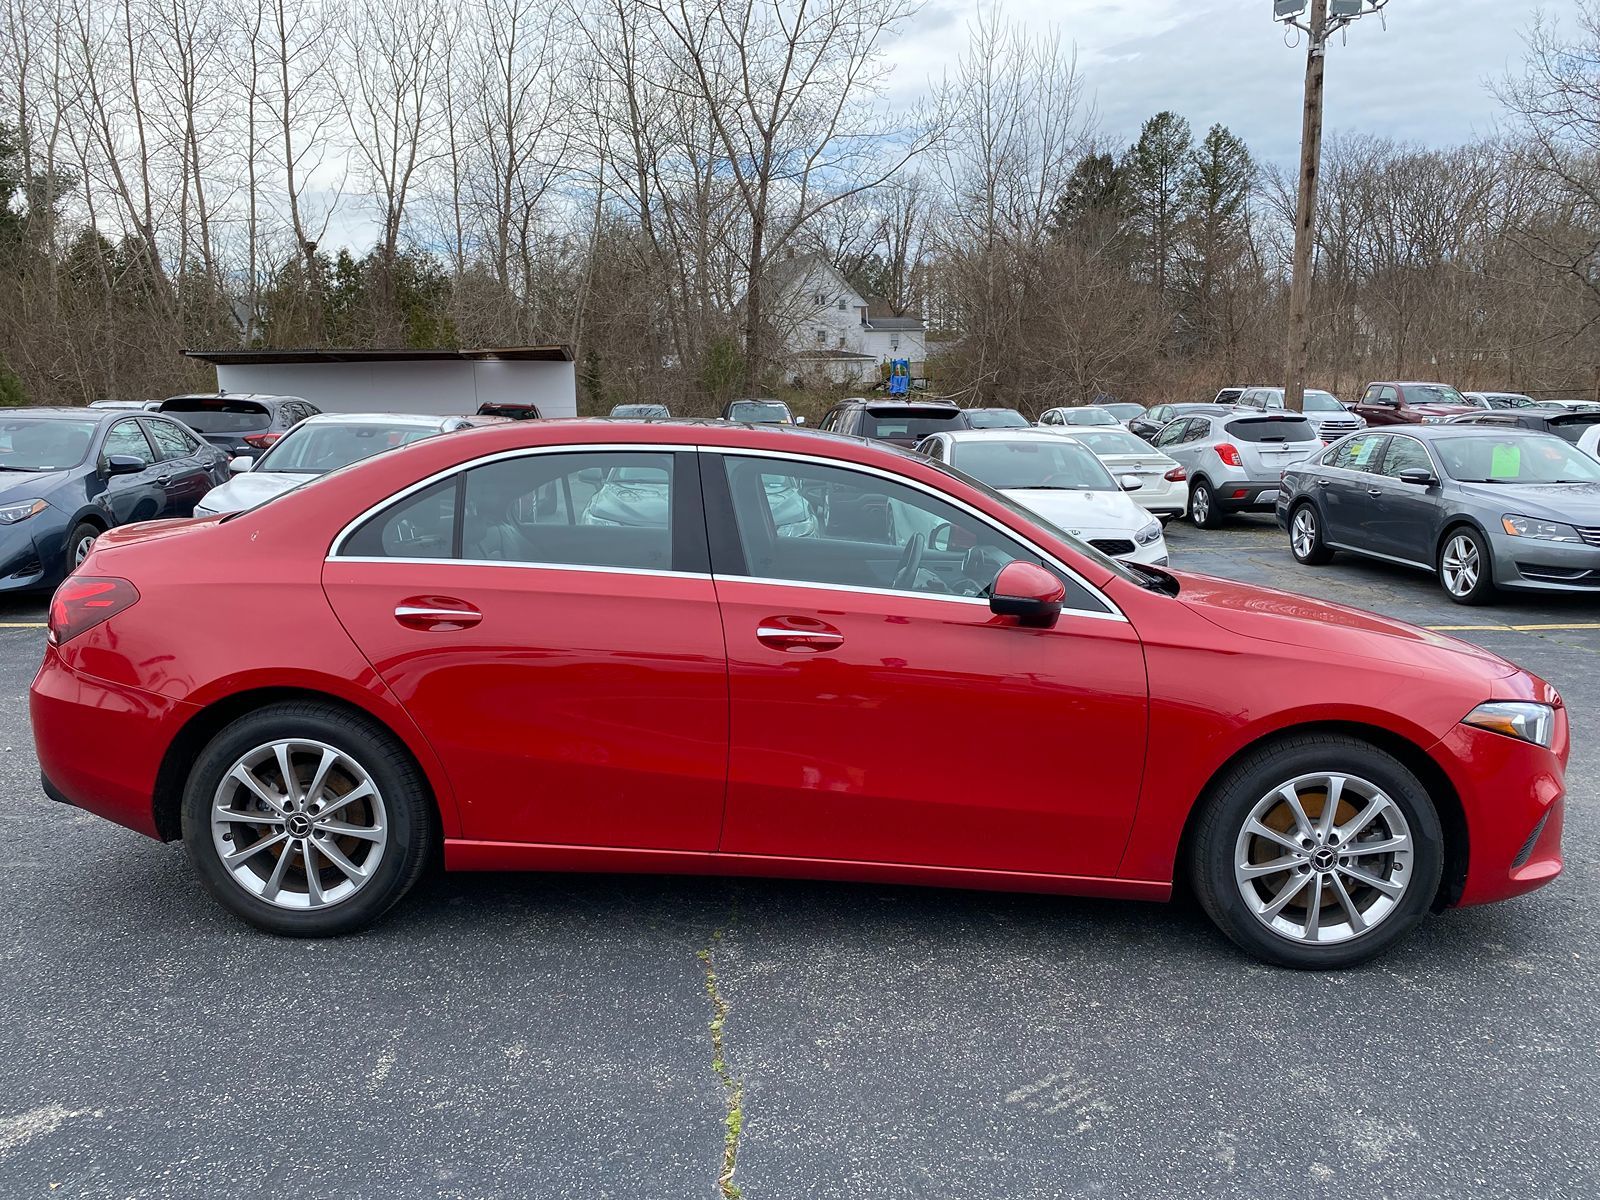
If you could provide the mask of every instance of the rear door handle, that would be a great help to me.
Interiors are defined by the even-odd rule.
[[[838,629],[818,619],[800,616],[777,616],[766,618],[760,622],[756,631],[757,640],[770,648],[787,652],[817,653],[833,649],[844,643],[844,636]]]
[[[396,621],[405,627],[421,631],[454,631],[477,625],[482,619],[482,613],[471,604],[452,597],[430,596],[409,597],[396,606],[394,613]]]
[[[1366,492],[1372,496],[1379,496],[1383,494],[1383,489],[1375,487],[1369,487]]]

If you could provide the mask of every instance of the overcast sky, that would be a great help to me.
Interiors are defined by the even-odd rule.
[[[1292,162],[1298,150],[1305,49],[1286,47],[1283,28],[1273,23],[1271,0],[1007,0],[1004,14],[1043,34],[1053,28],[1078,49],[1080,67],[1097,104],[1102,133],[1117,144],[1134,140],[1144,119],[1164,108],[1188,118],[1198,138],[1215,121],[1242,135],[1258,158]],[[1348,45],[1335,38],[1328,60],[1326,131],[1372,132],[1433,144],[1455,143],[1492,130],[1499,111],[1485,84],[1521,59],[1521,35],[1537,7],[1528,0],[1391,0],[1382,17],[1366,16],[1347,31]],[[967,41],[966,27],[976,9],[971,0],[930,0],[896,48],[896,87],[954,67]],[[1545,12],[1564,19],[1576,10],[1576,0],[1547,0]]]

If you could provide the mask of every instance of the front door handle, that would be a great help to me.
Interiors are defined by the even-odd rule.
[[[1366,492],[1371,496],[1381,496],[1383,493],[1383,489],[1375,487],[1369,487]]]
[[[393,616],[401,626],[420,631],[454,631],[477,625],[482,619],[482,613],[471,604],[452,597],[430,596],[409,597],[396,606]]]
[[[1319,479],[1316,480],[1317,486],[1324,488],[1331,486],[1331,481],[1326,479]]]
[[[760,622],[756,631],[757,640],[770,648],[787,652],[817,653],[833,649],[844,643],[844,636],[838,629],[818,619],[800,616],[777,616],[766,618]]]

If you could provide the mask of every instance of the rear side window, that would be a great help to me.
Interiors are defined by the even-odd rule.
[[[459,484],[458,476],[437,483],[401,501],[364,522],[344,543],[340,553],[344,557],[445,559],[453,557]]]
[[[1373,470],[1386,435],[1374,434],[1364,434],[1347,438],[1331,449],[1322,460],[1325,465],[1344,469],[1369,472]]]
[[[881,438],[919,438],[943,430],[963,427],[959,410],[868,410],[861,413],[859,431],[863,436]]]
[[[199,449],[199,445],[189,433],[173,422],[154,418],[146,419],[147,429],[156,442],[157,447],[165,458],[180,458],[194,453]]]
[[[198,397],[178,397],[164,402],[159,411],[177,416],[192,429],[203,434],[220,434],[253,432],[267,429],[271,423],[271,414],[265,406],[257,402],[222,398]]]
[[[1292,442],[1318,440],[1313,426],[1303,417],[1246,418],[1229,422],[1225,427],[1227,435],[1240,441],[1256,443]]]

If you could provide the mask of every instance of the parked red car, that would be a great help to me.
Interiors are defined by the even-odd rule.
[[[1305,968],[1351,964],[1391,946],[1434,907],[1506,899],[1558,875],[1568,718],[1551,686],[1478,648],[1369,614],[1222,580],[1113,562],[971,479],[888,447],[790,429],[709,424],[526,422],[487,427],[389,452],[238,515],[128,526],[105,534],[51,603],[49,645],[30,700],[46,792],[157,839],[182,838],[202,883],[234,914],[278,934],[333,935],[366,925],[396,903],[436,852],[448,868],[693,872],[937,884],[1161,900],[1184,878],[1228,936],[1262,959]]]

